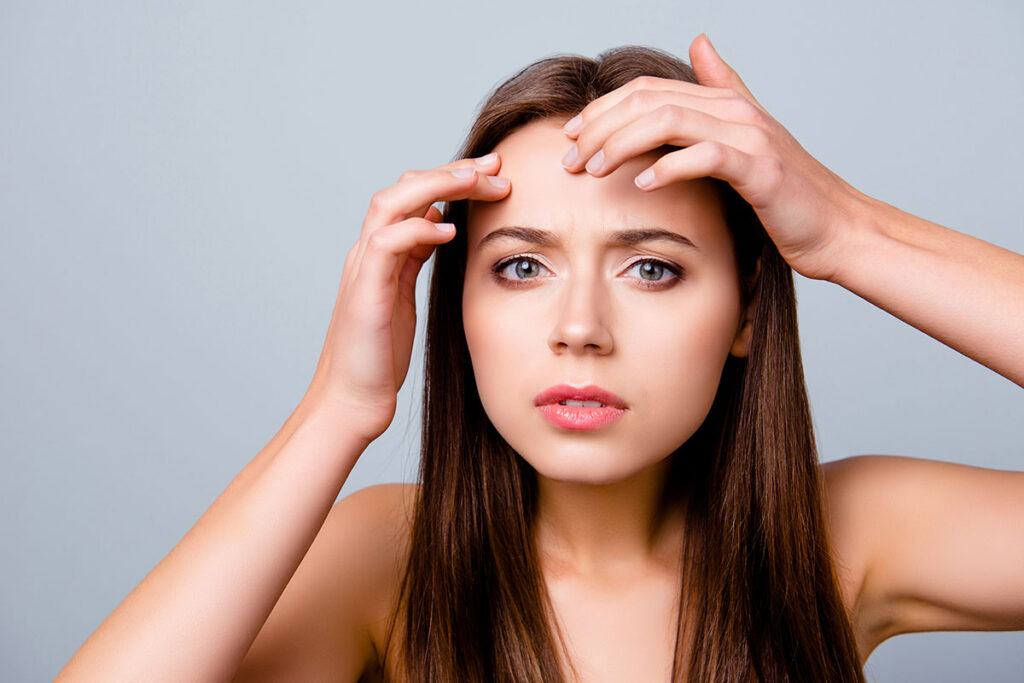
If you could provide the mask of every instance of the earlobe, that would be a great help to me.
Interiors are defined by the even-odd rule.
[[[761,260],[757,259],[754,271],[746,280],[748,298],[737,333],[730,350],[730,355],[740,358],[746,358],[749,354],[755,310],[757,306],[759,289],[758,285],[761,268]]]
[[[746,314],[730,350],[730,355],[740,358],[746,358],[749,353],[750,340],[752,335],[752,316],[753,310],[751,305]]]

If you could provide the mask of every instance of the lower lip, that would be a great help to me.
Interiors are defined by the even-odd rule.
[[[569,406],[556,403],[544,405],[538,407],[543,416],[554,425],[571,430],[588,430],[600,428],[616,421],[624,415],[624,409],[607,406],[603,407]]]

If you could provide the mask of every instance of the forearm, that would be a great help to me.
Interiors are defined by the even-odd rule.
[[[320,529],[350,471],[366,445],[347,437],[345,425],[329,414],[301,405],[271,442],[241,472],[181,540],[83,644],[58,677],[59,681],[101,680],[192,681],[223,681],[231,678]]]
[[[840,250],[831,280],[1014,382],[1024,387],[1024,256],[922,219],[868,197],[863,197],[860,223],[846,233],[849,237]]]

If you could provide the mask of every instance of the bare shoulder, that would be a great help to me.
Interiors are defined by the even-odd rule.
[[[822,464],[828,520],[836,568],[864,659],[885,639],[901,633],[948,630],[1006,630],[1024,628],[1024,529],[1018,521],[1024,517],[1024,473],[909,457],[885,455],[861,455]]]
[[[375,657],[382,647],[385,638],[389,620],[393,615],[403,571],[408,558],[409,544],[416,498],[420,485],[411,483],[390,483],[370,486],[359,490],[336,503],[325,523],[332,545],[340,554],[359,555],[351,560],[356,563],[359,579],[357,585],[344,588],[365,603],[360,611],[364,616],[367,632]]]
[[[340,546],[349,546],[348,541],[373,541],[365,545],[367,559],[393,559],[394,552],[407,538],[411,525],[415,501],[419,485],[411,483],[387,483],[369,486],[358,490],[335,503],[326,520],[323,529],[330,532]]]
[[[356,681],[376,665],[378,648],[392,610],[407,551],[417,484],[378,484],[355,491],[334,504],[317,535],[248,652],[234,681],[321,680]]]

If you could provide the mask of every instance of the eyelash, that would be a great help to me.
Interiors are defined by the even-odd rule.
[[[634,266],[650,263],[661,266],[673,276],[671,278],[655,282],[639,280],[641,288],[651,290],[663,290],[673,286],[677,282],[683,280],[686,272],[680,267],[668,262],[652,258],[645,258],[633,262],[629,267],[631,270]],[[510,288],[518,288],[529,286],[528,281],[537,278],[530,278],[517,280],[504,277],[500,274],[507,266],[522,261],[529,261],[543,267],[541,263],[534,258],[524,255],[516,255],[500,261],[491,268],[493,278],[501,285]]]

